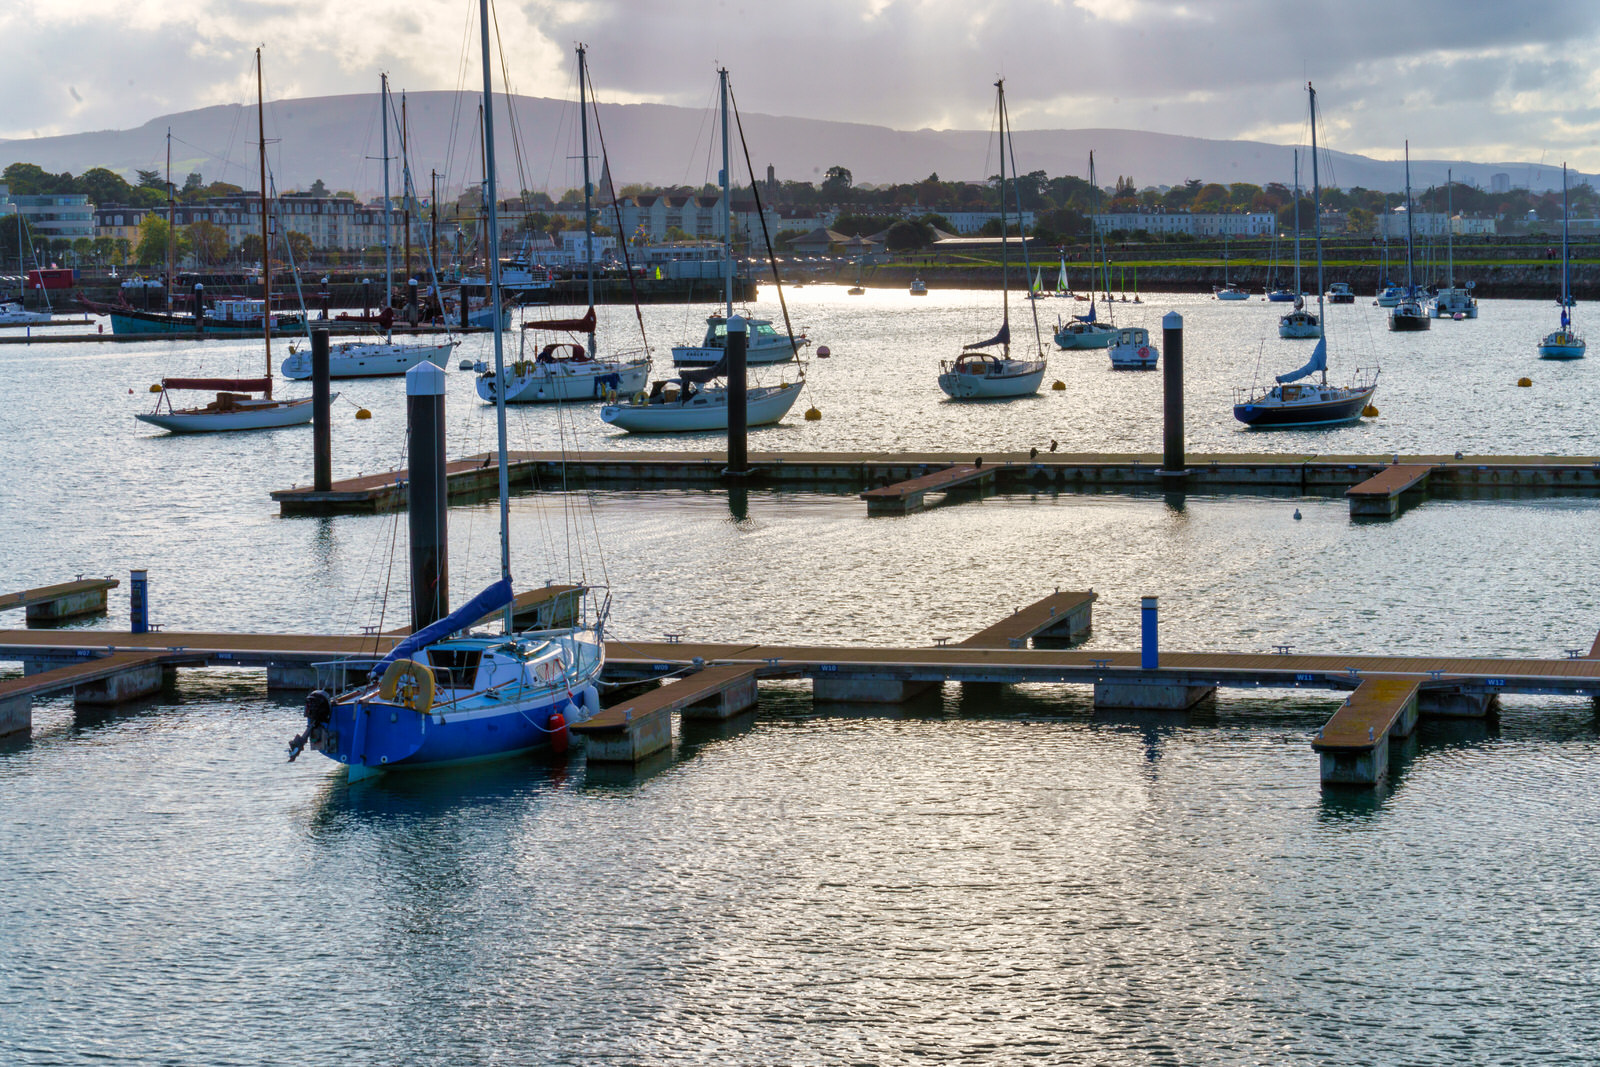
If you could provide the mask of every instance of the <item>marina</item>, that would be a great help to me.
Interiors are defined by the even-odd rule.
[[[0,834],[0,1061],[35,1067],[96,1062],[697,1063],[1417,1063],[1584,1061],[1600,1036],[1592,1008],[1595,774],[1600,768],[1600,593],[1590,583],[1600,508],[1600,381],[1586,360],[1537,362],[1549,309],[1463,287],[1472,309],[1396,335],[1346,276],[1329,282],[1314,346],[1283,336],[1274,304],[1239,286],[1208,296],[1135,288],[1114,305],[1101,231],[1098,298],[1048,349],[1029,296],[948,282],[868,288],[863,255],[841,284],[720,293],[717,307],[597,299],[427,345],[339,365],[324,332],[282,364],[267,336],[103,345],[100,329],[46,343],[4,327],[0,571]],[[478,0],[482,136],[462,139],[481,184],[485,263],[500,263],[506,186],[499,186],[489,5]],[[731,153],[734,71],[720,69],[721,173],[706,150],[704,186],[761,198],[796,184]],[[581,44],[574,143],[583,220],[628,170],[589,134],[587,46]],[[999,195],[1054,196],[1027,139],[1020,159],[1001,136]],[[405,97],[382,110],[385,201],[393,131],[412,190]],[[257,95],[260,242],[268,242],[268,134]],[[715,362],[674,374],[671,345],[703,334]],[[1091,342],[1099,307],[1117,322],[1109,359]],[[1124,201],[1138,191],[1123,159],[1103,159]],[[214,404],[173,412],[168,390],[216,394]],[[706,192],[671,217],[704,234]],[[783,333],[787,368],[748,357]],[[821,183],[844,198],[852,178],[836,165]],[[1028,328],[1042,348],[1011,353]]]

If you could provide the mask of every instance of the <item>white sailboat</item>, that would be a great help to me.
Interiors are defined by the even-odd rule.
[[[500,578],[468,603],[402,640],[374,665],[364,682],[335,695],[317,689],[306,698],[306,730],[289,743],[291,761],[308,745],[346,768],[352,781],[383,772],[470,763],[564,745],[568,727],[599,712],[598,684],[604,664],[603,632],[609,605],[603,601],[590,624],[514,633],[510,610],[513,597],[510,570],[509,490],[506,411],[503,398],[497,402],[497,448],[500,525]],[[486,106],[484,132],[492,293],[497,307],[500,301],[492,110]],[[485,100],[491,95],[487,0],[480,0]],[[503,611],[504,633],[471,633],[479,619]],[[495,365],[504,364],[502,329],[494,329]],[[442,391],[443,370],[424,366],[415,373],[436,375]],[[331,664],[342,677],[349,663]]]
[[[647,384],[652,364],[647,347],[610,359],[597,358],[592,215],[590,209],[586,47],[577,47],[586,251],[588,312],[578,319],[524,321],[519,344],[519,358],[497,372],[482,362],[475,364],[477,392],[482,399],[493,403],[502,390],[507,403],[563,402],[611,399],[637,394]],[[561,340],[541,340],[534,355],[525,353],[530,330],[555,336],[563,332],[587,336],[587,345]]]
[[[1447,275],[1446,286],[1440,289],[1427,305],[1427,312],[1430,318],[1446,318],[1456,320],[1478,318],[1478,304],[1472,294],[1474,283],[1469,282],[1464,286],[1458,287],[1455,282],[1453,268],[1453,178],[1451,171],[1447,169]]]
[[[332,378],[378,377],[402,375],[424,359],[444,368],[451,353],[460,342],[452,337],[442,340],[396,340],[390,330],[380,339],[342,341],[330,344],[329,373]],[[387,310],[393,289],[392,248],[388,144],[389,96],[386,74],[380,74],[380,125],[382,130],[385,269],[384,306]],[[286,378],[303,380],[312,377],[310,346],[292,347],[280,369]],[[405,197],[409,205],[409,180]]]
[[[1224,281],[1222,286],[1214,288],[1214,297],[1219,300],[1228,301],[1244,301],[1249,299],[1249,292],[1229,280],[1229,235],[1225,229],[1223,254],[1224,266]]]
[[[1235,418],[1251,427],[1264,429],[1321,427],[1359,421],[1365,413],[1375,392],[1378,370],[1367,371],[1358,368],[1351,384],[1344,386],[1331,385],[1327,379],[1327,355],[1326,320],[1323,314],[1323,265],[1321,235],[1320,184],[1316,154],[1316,93],[1308,82],[1310,114],[1318,294],[1318,317],[1323,326],[1310,360],[1303,366],[1291,372],[1276,376],[1274,385],[1236,390]],[[1320,380],[1305,382],[1313,374],[1320,374]]]
[[[1560,316],[1558,329],[1545,336],[1538,346],[1540,358],[1566,360],[1582,358],[1586,355],[1586,341],[1574,331],[1570,309],[1573,303],[1570,292],[1570,273],[1568,227],[1567,180],[1566,166],[1563,162],[1562,286],[1559,298]]]
[[[273,397],[271,337],[272,329],[271,315],[261,316],[265,354],[265,375],[260,378],[163,378],[155,410],[135,418],[173,433],[217,432],[262,429],[308,424],[314,415],[313,398],[277,399]],[[258,82],[258,131],[261,189],[263,308],[271,308],[271,246],[269,242],[265,139],[261,81],[261,57],[259,47],[256,51]],[[201,407],[175,408],[170,394],[179,391],[215,392],[215,400]]]
[[[1032,308],[1037,359],[1013,359],[1010,354],[1008,229],[1006,224],[1005,183],[1006,154],[1009,149],[1009,134],[1002,79],[996,82],[1000,153],[1000,190],[1002,245],[1002,323],[999,333],[993,338],[967,345],[956,359],[941,361],[938,384],[947,395],[955,399],[1010,398],[1036,394],[1045,372],[1046,362],[1039,337],[1037,307]],[[1000,355],[975,350],[994,347],[1000,348]],[[1028,266],[1024,263],[1024,278]]]
[[[1090,309],[1086,315],[1071,315],[1068,321],[1062,322],[1059,315],[1053,338],[1055,345],[1063,350],[1102,349],[1109,347],[1117,337],[1114,306],[1110,305],[1108,296],[1108,321],[1098,320],[1098,302],[1093,270],[1091,266],[1089,293]],[[1096,237],[1101,242],[1100,258],[1102,273],[1108,269],[1105,265],[1104,234],[1100,232],[1097,222],[1091,232],[1090,255],[1094,255]],[[1095,166],[1092,150],[1089,159],[1089,181],[1091,188],[1095,188]]]
[[[725,378],[728,370],[726,339],[729,326],[748,325],[747,365],[787,361],[796,356],[806,339],[777,334],[768,319],[735,320],[732,310],[732,270],[724,276],[726,315],[710,318],[706,345],[695,360],[711,359],[709,365],[679,367],[674,379],[655,382],[648,391],[629,395],[600,409],[602,421],[627,432],[680,432],[728,429],[730,396]],[[798,399],[805,383],[803,367],[798,380],[771,385],[749,385],[746,392],[747,427],[775,424],[786,415]],[[723,203],[729,203],[730,144],[728,70],[719,68],[722,132]],[[779,337],[783,346],[781,360],[752,355],[759,337]],[[724,212],[725,246],[731,264],[731,222]],[[682,349],[674,348],[674,364],[680,364]],[[770,352],[771,342],[761,341],[763,349]]]

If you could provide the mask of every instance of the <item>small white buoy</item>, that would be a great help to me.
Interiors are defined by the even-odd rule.
[[[1299,521],[1302,519],[1302,515],[1301,511],[1297,508],[1293,513],[1293,517],[1295,521]]]

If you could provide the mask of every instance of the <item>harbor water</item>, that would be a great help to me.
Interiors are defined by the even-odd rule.
[[[349,784],[327,760],[284,756],[302,721],[297,693],[267,693],[259,671],[183,670],[174,689],[109,712],[76,711],[64,697],[35,702],[33,738],[0,745],[0,1063],[795,1064],[946,1062],[1132,1064],[1584,1062],[1600,1039],[1595,790],[1600,744],[1587,701],[1509,698],[1494,722],[1425,723],[1378,792],[1324,792],[1309,741],[1338,701],[1333,693],[1227,691],[1187,718],[1099,717],[1081,687],[944,688],[904,706],[814,705],[804,683],[767,684],[753,719],[680,731],[671,755],[631,772],[539,758]],[[571,490],[514,497],[512,567],[518,588],[574,577],[611,588],[614,638],[924,645],[969,634],[1056,588],[1098,591],[1090,648],[1136,648],[1140,596],[1160,596],[1163,647],[1188,650],[1560,656],[1595,640],[1600,602],[1592,577],[1600,502],[1591,498],[1426,501],[1390,523],[1352,523],[1343,500],[1251,495],[1011,494],[870,522],[855,497],[812,493]],[[0,593],[93,574],[123,578],[109,614],[78,626],[127,629],[127,571],[149,570],[151,618],[168,630],[328,633],[406,622],[405,517],[279,518],[267,492],[311,480],[310,429],[171,437],[135,421],[160,376],[260,373],[260,342],[0,345],[8,396],[0,407]],[[1277,305],[1151,295],[1115,315],[1158,336],[1165,311],[1183,313],[1190,453],[1597,455],[1595,362],[1541,363],[1533,348],[1558,315],[1553,302],[1484,301],[1481,319],[1392,336],[1370,300],[1328,310],[1331,380],[1379,365],[1378,418],[1328,431],[1249,432],[1230,417],[1235,388],[1303,364],[1312,344],[1276,338]],[[1054,352],[1047,327],[1084,304],[1038,301],[1051,363],[1039,396],[1007,403],[952,403],[936,389],[937,363],[998,328],[998,293],[868,291],[786,289],[791,317],[831,356],[810,361],[805,396],[783,425],[751,432],[752,451],[1160,452],[1161,375],[1110,371],[1104,352]],[[334,477],[404,465],[404,383],[389,378],[335,383]],[[717,435],[629,438],[577,405],[512,410],[512,449],[712,450]],[[492,502],[451,509],[451,596],[459,604],[497,574],[497,509]],[[495,418],[453,361],[447,376],[451,456],[492,448]],[[707,306],[644,308],[659,371],[669,345],[700,338]],[[602,352],[638,344],[631,307],[601,313]],[[1031,304],[1013,301],[1012,337],[1031,337]],[[488,359],[489,339],[472,336],[454,358]],[[782,319],[769,286],[754,313]]]

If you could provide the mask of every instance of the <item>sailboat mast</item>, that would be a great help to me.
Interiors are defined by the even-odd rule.
[[[1000,199],[1002,234],[1003,323],[1008,340],[1005,348],[1009,351],[1009,282],[1008,229],[1005,196],[1005,154],[1006,134],[1003,78],[994,83],[997,89],[997,101],[1000,167]]]
[[[1299,200],[1300,196],[1298,161],[1298,149],[1294,149],[1294,246],[1295,266],[1294,281],[1295,289],[1294,302],[1297,309],[1303,304],[1303,289],[1301,281],[1300,226]]]
[[[1453,260],[1453,178],[1451,170],[1447,169],[1447,215],[1446,219],[1447,233],[1447,287],[1454,289]]]
[[[1412,215],[1413,211],[1409,173],[1409,140],[1405,144],[1405,188],[1407,219],[1407,298],[1415,298],[1415,291],[1413,272],[1413,248],[1414,232]]]
[[[580,43],[577,47],[579,91],[582,165],[584,204],[585,244],[587,291],[589,307],[595,306],[594,279],[595,259],[593,245],[593,213],[591,208],[592,186],[589,169],[589,146],[587,124],[587,99],[586,46]],[[588,335],[588,354],[592,359],[595,355],[595,335],[592,330]]]
[[[171,133],[170,125],[167,131],[166,160],[167,220],[167,241],[166,304],[169,314],[173,311],[176,247],[177,243],[175,228],[173,184],[171,178]],[[258,51],[258,77],[259,75],[259,49]]]
[[[725,316],[732,318],[733,280],[732,219],[730,189],[730,143],[728,93],[728,72],[726,68],[719,68],[722,128],[721,218],[724,242],[724,259],[723,263],[725,298]]]
[[[260,204],[262,224],[262,277],[263,307],[262,311],[265,360],[266,399],[272,399],[272,363],[271,340],[272,318],[271,281],[271,254],[266,169],[266,143],[264,133],[264,107],[262,86],[261,51],[259,46],[256,50],[258,82],[258,147],[260,187]]]
[[[500,313],[501,295],[494,139],[492,112],[492,72],[489,33],[488,0],[479,0],[483,82],[484,181],[488,229],[488,274],[494,319],[493,338],[496,393],[498,483],[500,512],[501,572],[503,580],[510,580],[509,541],[509,493],[507,447],[506,382]],[[509,603],[505,610],[505,626],[508,633],[513,630],[512,607]]]
[[[1569,307],[1570,303],[1569,254],[1568,236],[1569,220],[1567,174],[1566,164],[1563,162],[1563,224],[1562,255],[1563,264],[1562,275],[1562,288],[1560,322],[1563,327],[1567,327],[1570,323]]]
[[[1324,303],[1324,286],[1320,202],[1320,181],[1317,157],[1315,92],[1313,86],[1308,81],[1312,159],[1314,219],[1314,243],[1317,261],[1318,327],[1319,343],[1326,345],[1326,321]],[[1325,358],[1320,380],[1325,386],[1327,379]]]
[[[405,206],[403,220],[404,250],[403,271],[408,283],[412,275],[411,217],[412,207],[410,196],[408,141],[408,123],[405,93],[403,91],[401,105],[400,142],[402,164],[406,175],[403,179],[402,199]]]
[[[388,111],[388,97],[387,74],[380,74],[380,118],[382,154],[383,189],[383,226],[385,253],[385,281],[382,308],[390,308],[392,298],[392,254],[390,168],[387,125]]]
[[[437,185],[438,171],[430,169],[430,208],[429,231],[429,255],[431,263],[437,264],[438,260],[437,251],[437,200],[438,196]],[[436,298],[442,303],[442,294],[435,293]]]

